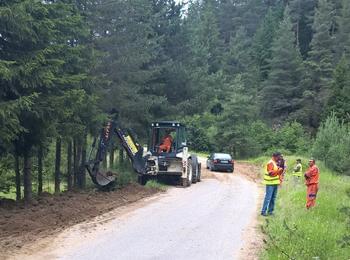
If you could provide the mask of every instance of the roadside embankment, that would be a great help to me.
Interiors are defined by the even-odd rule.
[[[43,238],[56,234],[69,227],[113,210],[116,208],[129,204],[150,196],[160,191],[159,187],[144,187],[137,184],[129,184],[129,185],[111,192],[99,192],[94,190],[77,192],[66,192],[55,195],[45,193],[34,201],[31,205],[27,205],[11,203],[0,208],[0,259],[6,258],[23,247]]]

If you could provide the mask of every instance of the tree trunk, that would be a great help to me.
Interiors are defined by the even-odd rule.
[[[74,138],[73,143],[73,170],[74,170],[73,174],[74,176],[73,181],[73,185],[74,187],[78,187],[78,180],[79,162],[79,158],[80,158],[78,146],[78,142],[77,138]]]
[[[40,144],[38,151],[38,183],[38,194],[40,195],[42,193],[43,189],[43,149],[41,145]]]
[[[55,167],[55,193],[59,193],[60,191],[60,174],[61,156],[61,138],[57,138],[56,141],[56,150]]]
[[[84,137],[83,141],[81,145],[81,163],[80,167],[79,182],[79,188],[81,188],[81,189],[85,188],[86,180],[86,172],[85,167],[86,157],[87,151],[86,153],[87,138],[87,134],[85,134]]]
[[[67,186],[68,190],[71,190],[72,188],[72,142],[69,138],[67,148]]]
[[[106,151],[104,155],[102,163],[102,167],[105,169],[107,169],[107,157],[108,151]]]
[[[31,159],[28,152],[27,151],[24,155],[24,164],[23,175],[24,193],[24,199],[27,203],[31,201],[32,199],[32,187],[31,174],[32,174],[31,170],[32,164]]]
[[[15,155],[15,172],[16,192],[16,199],[18,202],[21,198],[21,182],[20,165],[20,159],[17,153]]]
[[[76,140],[76,159],[75,163],[76,163],[75,167],[75,172],[74,172],[76,180],[76,187],[81,188],[80,185],[81,185],[80,180],[80,173],[81,167],[80,169],[81,163],[80,164],[81,160],[82,149],[81,142],[80,140]]]
[[[124,151],[122,147],[120,147],[119,154],[119,162],[120,164],[124,163]]]
[[[109,159],[110,164],[110,168],[113,168],[114,166],[114,149],[112,146],[110,153],[110,161]]]

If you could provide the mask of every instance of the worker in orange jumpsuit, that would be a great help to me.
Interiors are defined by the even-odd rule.
[[[159,153],[162,152],[164,152],[169,153],[171,149],[173,141],[173,139],[171,135],[170,136],[171,131],[167,129],[166,134],[162,139],[161,143],[159,147]]]
[[[318,192],[319,174],[319,170],[315,163],[315,159],[310,159],[309,162],[309,167],[307,171],[304,175],[307,188],[307,198],[306,208],[309,209],[315,206],[317,193]]]

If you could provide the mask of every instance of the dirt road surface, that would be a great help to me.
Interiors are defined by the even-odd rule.
[[[259,187],[252,179],[245,176],[257,169],[250,169],[247,165],[237,164],[235,174],[223,173],[213,173],[203,169],[203,181],[188,188],[171,188],[165,193],[159,194],[132,205],[123,207],[88,222],[82,223],[66,230],[53,240],[48,240],[17,255],[16,259],[176,259],[257,259],[257,253],[262,243],[258,234],[256,221],[259,192]]]

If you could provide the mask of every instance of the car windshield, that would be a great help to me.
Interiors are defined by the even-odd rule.
[[[214,157],[216,159],[227,160],[231,160],[231,156],[228,154],[215,154]]]

